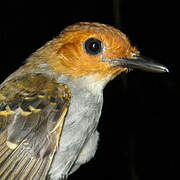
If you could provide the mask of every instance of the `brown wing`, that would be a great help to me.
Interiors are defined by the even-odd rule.
[[[63,125],[66,113],[68,109],[70,98],[70,90],[66,85],[56,82],[40,74],[28,75],[24,77],[13,79],[3,84],[0,90],[0,179],[16,180],[27,179],[45,179],[52,161],[52,159],[57,148]]]

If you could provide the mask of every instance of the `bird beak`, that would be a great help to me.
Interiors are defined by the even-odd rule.
[[[169,72],[168,68],[163,65],[160,64],[155,62],[152,60],[146,57],[142,56],[138,54],[135,54],[135,55],[129,58],[124,58],[120,59],[122,58],[115,60],[106,60],[108,59],[104,60],[112,63],[117,66],[125,67],[131,69],[138,69],[146,71],[160,73]]]

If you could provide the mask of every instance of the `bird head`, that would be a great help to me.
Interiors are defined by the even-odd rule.
[[[38,52],[47,59],[48,65],[52,68],[54,72],[71,76],[71,77],[76,78],[91,75],[95,75],[96,79],[103,79],[107,77],[113,78],[122,72],[126,72],[130,69],[134,69],[134,68],[148,71],[157,72],[168,72],[167,68],[161,65],[148,60],[140,55],[139,51],[133,46],[131,44],[126,35],[114,27],[103,24],[97,23],[80,22],[73,25],[69,26],[62,31],[58,36],[41,48]]]

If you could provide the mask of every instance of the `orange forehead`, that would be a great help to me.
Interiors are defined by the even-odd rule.
[[[102,24],[96,23],[79,23],[68,27],[60,33],[60,35],[50,42],[47,46],[51,45],[51,57],[54,53],[54,57],[49,59],[49,65],[53,68],[55,72],[61,73],[77,77],[94,73],[98,73],[102,76],[113,75],[121,72],[127,70],[126,68],[114,67],[108,62],[103,62],[104,57],[105,58],[115,59],[120,58],[124,58],[131,55],[136,49],[130,45],[130,43],[126,36],[121,32],[113,27]],[[90,38],[96,38],[100,40],[104,45],[104,50],[100,54],[93,56],[88,54],[85,50],[83,45],[85,41]]]
[[[129,41],[127,37],[121,32],[117,29],[111,26],[105,25],[106,24],[92,23],[83,22],[72,25],[68,27],[59,35],[60,39],[62,39],[67,43],[69,42],[74,44],[76,46],[81,44],[85,42],[88,38],[93,37],[97,38],[103,42],[106,48],[105,55],[109,55],[107,54],[113,55],[117,54],[122,58],[126,56],[129,52],[127,51],[131,51],[131,46]]]

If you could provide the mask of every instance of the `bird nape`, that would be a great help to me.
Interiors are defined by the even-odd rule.
[[[83,164],[89,161],[95,155],[99,134],[97,131],[97,127],[101,113],[103,102],[103,90],[107,83],[121,73],[126,72],[130,69],[139,69],[154,72],[168,72],[167,68],[161,64],[150,61],[146,58],[140,55],[140,52],[133,46],[125,35],[117,29],[108,25],[97,23],[82,22],[69,26],[63,30],[59,35],[39,49],[26,59],[26,63],[6,79],[0,86],[0,179],[4,180],[7,179],[19,180],[26,179],[46,179],[47,176],[53,180],[66,178]]]

